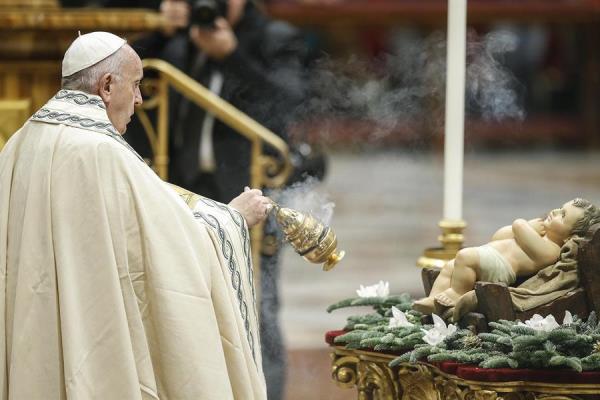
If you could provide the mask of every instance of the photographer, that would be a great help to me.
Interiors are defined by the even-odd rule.
[[[206,1],[163,0],[158,8],[169,22],[168,28],[137,41],[133,46],[143,58],[160,58],[174,65],[286,140],[288,125],[295,120],[294,111],[305,97],[304,65],[306,54],[304,41],[298,30],[286,23],[268,19],[253,2],[242,0],[213,0],[218,9],[217,17],[210,23],[195,21],[195,8],[199,2],[206,5]],[[248,141],[185,99],[175,95],[171,102],[171,157],[170,180],[174,183],[223,201],[233,198],[249,181],[250,145]],[[127,139],[135,145],[146,139],[131,136]],[[112,1],[106,4],[112,6],[124,3]]]
[[[286,23],[271,20],[261,12],[254,2],[243,0],[202,0],[198,1],[164,0],[157,6],[170,25],[165,30],[141,39],[132,45],[143,58],[160,58],[176,66],[218,95],[286,140],[288,126],[296,118],[294,112],[305,97],[304,63],[306,58],[305,43],[298,30]],[[250,144],[246,139],[178,94],[172,93],[170,99],[170,181],[199,194],[227,203],[249,184]],[[269,400],[282,399],[285,374],[285,356],[278,321],[279,300],[277,291],[278,271],[278,251],[270,247],[263,252],[261,264],[261,306],[260,312],[264,370],[267,381]],[[132,125],[126,137],[129,143],[144,156],[150,156],[147,140],[142,130]],[[266,229],[267,242],[273,245],[276,231]],[[106,6],[136,6],[131,3],[109,1]]]

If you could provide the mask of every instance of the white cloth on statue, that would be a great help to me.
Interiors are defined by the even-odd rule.
[[[251,264],[228,264],[213,230],[196,220],[188,207],[126,144],[109,122],[101,98],[76,91],[60,91],[11,138],[0,154],[0,270],[2,274],[0,304],[0,359],[0,399],[267,399],[261,363],[255,305],[251,285]],[[229,236],[247,234],[246,226],[224,221]],[[249,310],[244,317],[240,311],[243,303]]]
[[[516,280],[516,276],[510,264],[500,252],[490,245],[484,245],[477,248],[479,256],[479,269],[480,275],[476,278],[480,281],[489,282],[501,282],[511,286]]]

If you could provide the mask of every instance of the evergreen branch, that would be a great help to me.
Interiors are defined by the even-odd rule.
[[[557,367],[561,366],[565,366],[577,371],[578,372],[582,372],[582,361],[575,357],[567,357],[559,355],[557,356],[553,356],[549,361],[549,365]]]
[[[492,321],[487,324],[494,329],[496,332],[497,330],[497,334],[501,334],[503,333],[507,335],[510,335],[512,325],[509,325],[505,323],[497,322]]]
[[[404,353],[404,354],[392,360],[388,365],[393,368],[394,367],[398,366],[399,364],[409,362],[411,355],[411,354],[409,351],[408,353]]]
[[[576,336],[577,332],[573,329],[567,328],[558,328],[551,331],[548,335],[548,340],[555,341],[562,341],[570,339]]]
[[[505,367],[516,368],[520,365],[516,361],[505,355],[493,356],[481,362],[479,366],[483,368],[500,368]]]
[[[330,313],[335,310],[348,307],[352,304],[352,301],[356,298],[349,298],[340,301],[331,305],[327,307],[326,312]]]
[[[538,333],[534,329],[527,326],[514,324],[511,330],[511,334],[516,335],[530,336],[534,336]]]
[[[582,369],[585,370],[596,370],[600,369],[600,353],[594,353],[590,355],[581,359]]]

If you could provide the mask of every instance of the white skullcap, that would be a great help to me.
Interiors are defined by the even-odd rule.
[[[76,39],[72,43],[65,53],[62,64],[62,77],[66,77],[91,66],[108,57],[113,54],[123,46],[127,41],[113,34],[106,32],[93,32],[87,34],[81,35]]]

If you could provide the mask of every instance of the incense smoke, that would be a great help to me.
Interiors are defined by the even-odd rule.
[[[304,181],[295,183],[286,189],[276,191],[273,196],[280,205],[284,207],[288,207],[304,213],[312,215],[326,225],[330,225],[332,218],[335,205],[330,199],[328,195],[320,190],[318,186],[321,182],[315,178],[309,177]]]
[[[298,111],[306,119],[337,119],[368,122],[372,128],[371,140],[376,140],[399,129],[407,130],[417,137],[428,127],[430,131],[440,132],[443,124],[445,100],[446,52],[445,36],[436,33],[424,38],[413,36],[398,45],[391,54],[387,54],[374,62],[351,57],[344,62],[327,58],[320,60],[311,71],[311,95]],[[519,40],[516,34],[506,31],[498,31],[479,38],[471,31],[467,45],[466,94],[466,113],[487,120],[522,120],[524,116],[521,87],[503,62],[505,55],[516,50]],[[322,132],[326,140],[327,132]]]

